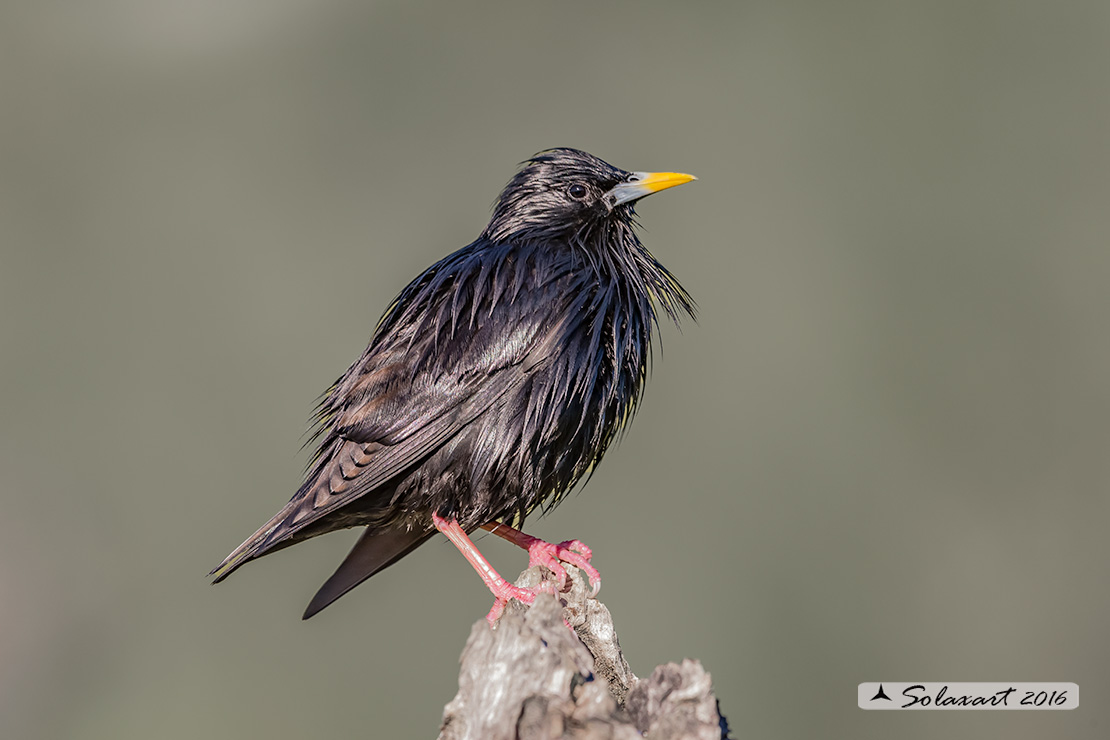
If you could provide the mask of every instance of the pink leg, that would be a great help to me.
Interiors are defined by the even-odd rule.
[[[504,524],[495,521],[482,525],[482,528],[528,551],[530,556],[529,567],[541,565],[551,570],[558,579],[561,590],[566,588],[567,574],[561,563],[568,563],[580,569],[586,574],[592,589],[592,595],[596,596],[601,586],[600,573],[589,563],[593,553],[589,547],[577,540],[570,540],[557,544],[549,543]]]
[[[510,583],[497,573],[490,563],[485,559],[455,520],[446,520],[433,513],[432,518],[434,526],[450,540],[474,568],[496,598],[495,603],[486,617],[491,626],[497,621],[510,599],[515,598],[524,603],[533,603],[536,592],[520,588]]]

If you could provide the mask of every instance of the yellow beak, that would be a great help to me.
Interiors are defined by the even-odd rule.
[[[608,195],[612,196],[613,206],[633,201],[659,191],[680,185],[698,179],[694,176],[682,173],[668,172],[633,172],[631,181],[619,184],[609,191]]]

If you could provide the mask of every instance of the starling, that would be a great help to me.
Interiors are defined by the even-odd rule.
[[[511,597],[531,603],[536,592],[513,586],[494,571],[467,536],[482,527],[526,549],[532,565],[545,564],[565,586],[564,562],[582,568],[596,592],[600,582],[589,548],[577,541],[550,544],[517,530],[532,511],[552,508],[595,466],[632,417],[641,398],[660,311],[675,321],[694,310],[691,298],[669,271],[648,252],[636,235],[635,203],[645,196],[695,179],[691,174],[626,172],[580,150],[561,148],[543,151],[523,163],[498,197],[488,224],[475,241],[436,263],[413,280],[385,311],[365,351],[323,396],[314,416],[317,450],[300,488],[286,506],[211,571],[217,583],[250,560],[333,530],[364,526],[362,537],[306,608],[307,619],[377,572],[389,566],[441,531],[459,548],[497,598],[488,618],[492,624]]]

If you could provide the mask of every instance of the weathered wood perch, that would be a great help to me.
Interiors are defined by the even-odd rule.
[[[646,680],[635,677],[623,656],[608,608],[590,596],[577,570],[567,565],[571,588],[557,596],[542,593],[530,608],[513,601],[492,631],[484,619],[476,622],[462,654],[458,694],[445,708],[439,740],[618,740],[647,737],[651,740],[720,740],[728,737],[727,723],[720,717],[709,674],[694,660],[658,666]],[[532,588],[551,573],[537,566],[523,573],[516,585]]]

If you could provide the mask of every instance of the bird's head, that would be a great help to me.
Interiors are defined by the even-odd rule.
[[[653,173],[624,171],[586,152],[568,148],[544,150],[526,161],[505,187],[496,201],[492,217],[482,236],[494,241],[503,241],[559,238],[606,219],[631,220],[635,202],[649,194],[697,179],[691,175],[668,172]]]

